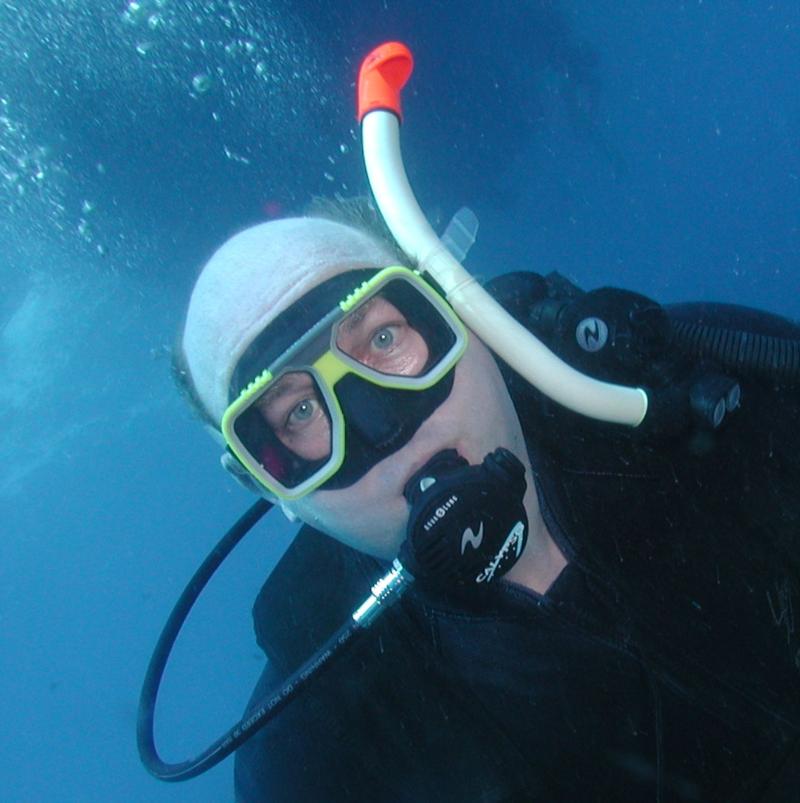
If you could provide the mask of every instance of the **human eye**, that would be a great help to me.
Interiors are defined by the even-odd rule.
[[[382,296],[376,296],[361,307],[344,322],[337,334],[337,345],[346,354],[363,365],[386,374],[399,375],[416,375],[422,370],[427,359],[427,346],[418,332],[413,328],[400,310]]]
[[[304,426],[313,421],[322,410],[319,394],[311,377],[302,371],[284,375],[267,391],[257,403],[262,416],[275,433],[301,430]]]
[[[379,296],[370,300],[344,321],[337,336],[337,344],[346,353],[362,362],[371,359],[382,359],[403,345],[404,331],[407,327],[407,322],[400,312],[383,298]]]
[[[372,347],[379,351],[386,351],[392,348],[398,342],[400,335],[400,327],[397,325],[385,325],[380,328],[373,334],[370,342]]]
[[[319,409],[319,401],[315,398],[311,397],[300,400],[290,408],[286,417],[286,423],[287,428],[294,428],[301,427],[314,418]]]

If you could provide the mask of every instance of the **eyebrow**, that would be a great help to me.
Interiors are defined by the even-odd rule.
[[[300,372],[292,372],[284,375],[277,380],[256,403],[258,405],[264,404],[269,405],[286,395],[307,388],[316,389],[315,384],[308,374]]]
[[[340,327],[349,333],[361,323],[366,315],[369,309],[380,296],[374,296],[368,300],[347,316],[341,322]]]

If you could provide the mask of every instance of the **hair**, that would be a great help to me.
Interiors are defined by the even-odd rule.
[[[193,414],[205,425],[212,427],[217,432],[220,428],[220,423],[214,419],[202,402],[194,385],[182,346],[184,324],[181,325],[171,351],[171,375],[181,397],[185,400]]]
[[[337,195],[332,198],[314,197],[303,211],[304,216],[326,219],[362,231],[388,248],[397,257],[397,263],[413,268],[417,265],[400,249],[378,211],[372,198],[368,196],[361,196],[347,198]],[[171,372],[173,380],[181,396],[187,403],[193,414],[205,425],[209,426],[218,432],[219,424],[205,407],[194,385],[182,346],[185,321],[185,317],[179,328],[171,353]]]
[[[371,196],[360,196],[346,198],[337,194],[332,198],[318,196],[314,197],[304,211],[304,215],[329,220],[364,232],[387,247],[395,256],[398,263],[415,269],[416,264],[397,244],[384,220],[380,214]]]

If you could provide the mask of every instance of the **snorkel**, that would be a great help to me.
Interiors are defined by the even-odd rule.
[[[603,382],[578,371],[559,358],[532,333],[519,323],[488,294],[441,242],[418,205],[404,168],[399,139],[399,129],[402,118],[400,93],[413,71],[413,58],[407,46],[397,42],[388,42],[373,50],[361,64],[358,81],[358,119],[362,127],[363,154],[369,181],[382,216],[398,244],[407,255],[417,261],[419,268],[432,276],[442,289],[448,301],[468,327],[511,367],[546,396],[577,413],[599,420],[637,427],[643,422],[648,410],[648,395],[643,389]]]

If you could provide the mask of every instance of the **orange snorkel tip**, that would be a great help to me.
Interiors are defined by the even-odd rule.
[[[408,47],[399,42],[386,42],[371,51],[363,61],[359,70],[357,93],[357,118],[360,124],[368,113],[377,109],[388,110],[397,115],[398,119],[402,120],[400,92],[408,80],[413,70],[413,57]]]

